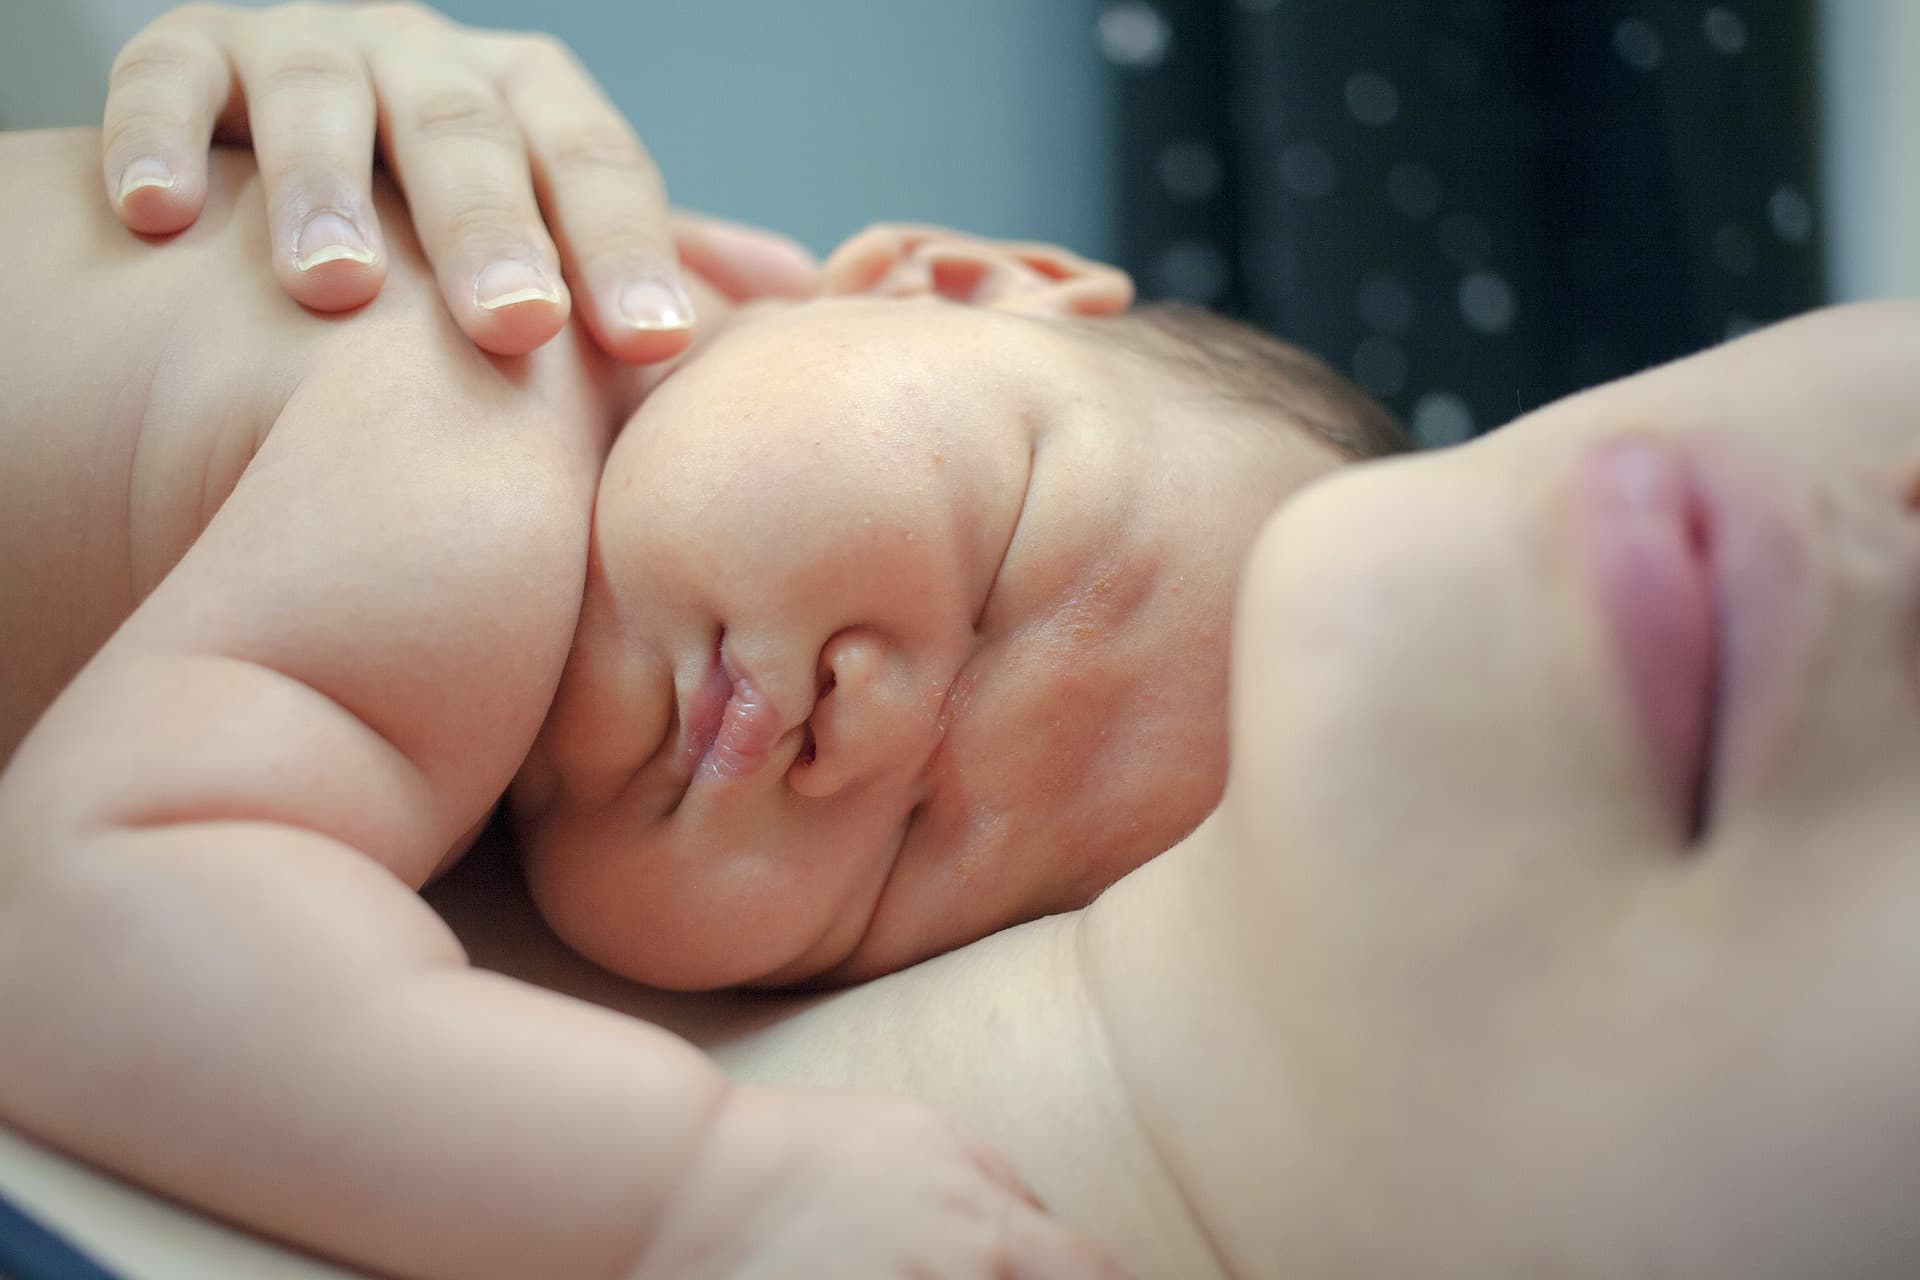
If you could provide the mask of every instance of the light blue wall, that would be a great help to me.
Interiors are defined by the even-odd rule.
[[[944,222],[984,234],[1052,239],[1099,257],[1112,250],[1109,94],[1092,37],[1096,0],[689,0],[642,3],[575,0],[541,7],[537,24],[568,40],[648,141],[679,202],[773,224],[821,250],[870,221],[901,218]],[[445,10],[464,21],[491,26],[528,25],[528,6],[508,0],[447,0]]]
[[[536,6],[511,0],[445,0],[443,10],[474,25],[547,29],[568,40],[638,128],[659,161],[677,202],[778,227],[822,251],[871,220],[934,220],[985,234],[1056,240],[1091,256],[1109,257],[1116,239],[1111,212],[1111,101],[1092,33],[1099,0],[561,0]],[[111,55],[144,21],[170,6],[157,0],[0,0],[0,120],[13,127],[95,121]]]

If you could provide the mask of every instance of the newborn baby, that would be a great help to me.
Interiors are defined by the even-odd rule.
[[[877,228],[847,243],[825,266],[821,300],[756,304],[648,398],[614,445],[599,487],[584,609],[553,709],[512,794],[531,884],[546,918],[576,948],[629,977],[672,987],[868,978],[1023,920],[1076,907],[1190,830],[1216,803],[1225,778],[1228,623],[1241,558],[1256,529],[1284,495],[1342,459],[1385,450],[1396,437],[1380,411],[1306,354],[1199,312],[1128,313],[1125,276],[1047,247],[993,244],[933,230]]]
[[[1242,552],[1285,494],[1346,458],[1394,447],[1395,429],[1367,400],[1299,351],[1200,314],[1129,311],[1125,276],[1052,249],[891,227],[858,236],[828,263],[820,298],[741,310],[700,298],[710,340],[663,379],[615,372],[576,342],[493,363],[452,333],[423,265],[400,243],[380,300],[341,324],[316,321],[272,290],[251,164],[222,154],[201,223],[160,250],[133,243],[96,202],[91,134],[8,137],[4,159],[24,195],[4,211],[8,243],[28,244],[0,347],[6,406],[0,604],[8,669],[0,710],[0,1026],[0,1119],[209,1210],[391,1272],[467,1276],[632,1267],[735,1234],[771,1250],[835,1214],[942,1254],[925,1225],[963,1201],[938,1180],[956,1167],[1019,1194],[1004,1167],[914,1129],[895,1153],[846,1147],[846,1134],[896,1128],[726,1085],[707,1060],[666,1034],[476,973],[413,891],[461,851],[508,785],[536,896],[561,935],[601,962],[648,982],[687,986],[859,978],[1087,899],[1198,823],[1224,784],[1228,619]]]

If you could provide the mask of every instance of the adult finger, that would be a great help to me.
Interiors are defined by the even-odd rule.
[[[557,40],[521,36],[501,80],[508,104],[525,129],[537,191],[554,232],[569,279],[583,298],[584,319],[600,346],[617,359],[646,364],[678,354],[689,344],[696,315],[680,273],[663,182],[644,146],[587,73]]]
[[[118,54],[112,68],[102,127],[103,168],[110,202],[123,223],[139,233],[166,234],[182,230],[198,217],[205,200],[208,152],[214,124],[233,90],[230,66],[214,35],[225,23],[225,12],[201,5],[158,20],[136,35]]]
[[[680,262],[734,302],[743,302],[765,297],[810,297],[818,290],[820,267],[811,252],[794,240],[769,230],[679,210],[673,216],[672,224]]]
[[[237,35],[233,58],[247,98],[248,121],[265,194],[274,269],[286,293],[308,306],[332,312],[362,305],[376,295],[384,278],[385,256],[371,196],[375,117],[373,90],[361,53],[322,16],[296,24],[283,15]]]
[[[524,354],[551,338],[566,322],[570,301],[560,274],[558,256],[536,204],[523,136],[494,87],[480,73],[448,61],[374,50],[370,59],[383,108],[386,153],[411,207],[414,225],[455,322],[481,347],[501,355]]]

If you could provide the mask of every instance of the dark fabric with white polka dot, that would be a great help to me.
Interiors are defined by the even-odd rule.
[[[1571,391],[1676,357],[1822,301],[1824,282],[1815,189],[1814,13],[1803,0],[1107,0],[1096,35],[1119,80],[1122,253],[1146,297],[1184,297],[1251,320],[1330,359],[1406,419],[1424,444],[1452,442]]]

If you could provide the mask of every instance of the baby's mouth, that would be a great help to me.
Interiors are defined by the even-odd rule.
[[[707,673],[690,698],[682,718],[681,770],[691,782],[704,779],[719,781],[748,777],[764,767],[781,732],[778,713],[749,677],[734,669],[724,653],[723,643],[717,644]]]

